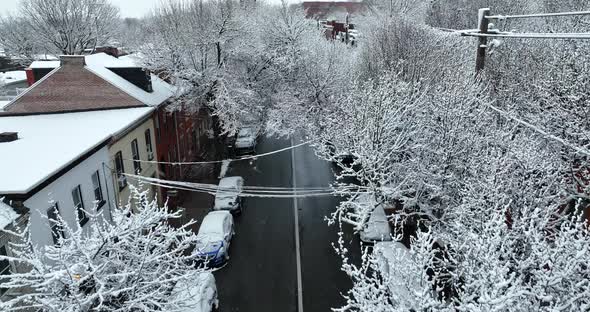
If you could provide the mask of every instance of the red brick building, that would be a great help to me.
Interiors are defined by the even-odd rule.
[[[85,56],[81,66],[66,66],[59,61],[50,61],[34,62],[27,70],[28,82],[35,87],[28,92],[26,97],[17,98],[5,108],[4,114],[52,113],[112,109],[148,106],[156,108],[153,117],[158,167],[158,175],[161,179],[174,180],[185,180],[191,176],[195,179],[195,166],[166,164],[170,162],[190,162],[207,160],[215,157],[217,144],[212,135],[214,123],[209,109],[205,107],[185,109],[179,108],[175,100],[176,96],[175,88],[157,76],[136,65],[132,55],[118,58],[102,53]],[[169,204],[174,207],[178,198],[170,198]],[[165,200],[169,191],[162,188],[161,193]]]

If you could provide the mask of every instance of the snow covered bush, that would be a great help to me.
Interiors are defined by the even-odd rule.
[[[98,222],[97,218],[93,221],[91,231],[84,233],[78,226],[71,228],[61,219],[52,221],[63,231],[64,235],[55,246],[40,248],[33,245],[26,230],[20,236],[24,243],[12,245],[14,257],[4,257],[0,258],[26,265],[31,271],[24,273],[13,273],[5,276],[0,287],[16,291],[17,297],[0,303],[0,311],[15,311],[25,308],[53,311],[180,311],[183,303],[171,299],[170,293],[176,282],[203,270],[194,265],[190,254],[195,242],[195,236],[190,230],[191,222],[178,228],[172,227],[168,221],[181,217],[176,213],[169,212],[166,206],[160,208],[155,201],[149,201],[145,192],[141,193],[132,187],[133,200],[137,209],[133,213],[130,205],[113,211],[113,222]]]

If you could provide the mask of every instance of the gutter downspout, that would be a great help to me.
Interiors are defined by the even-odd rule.
[[[112,209],[112,205],[110,197],[109,187],[107,183],[106,188],[107,196],[107,200],[109,208],[109,217],[111,221],[111,223],[113,222]],[[103,162],[102,164],[103,174],[105,177],[105,182],[107,181],[106,168],[105,170],[106,164]],[[111,175],[112,177],[112,174]],[[116,192],[115,193],[116,195]]]
[[[177,161],[180,162],[182,161],[180,157],[180,147],[179,142],[178,123],[177,116],[176,112],[173,112],[175,128],[176,136],[176,140],[177,146],[176,144],[177,156]],[[182,168],[179,164],[179,174],[178,178],[181,179],[182,179]]]

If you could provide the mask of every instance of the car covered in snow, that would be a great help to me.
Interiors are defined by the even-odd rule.
[[[225,177],[220,180],[218,187],[216,192],[215,199],[213,210],[225,210],[230,212],[233,214],[240,214],[242,211],[242,199],[239,194],[242,192],[244,181],[243,177],[237,176],[232,177]]]
[[[343,165],[350,165],[354,163],[357,158],[357,156],[351,152],[341,150],[335,146],[332,142],[329,141],[325,143],[325,144],[328,154],[335,162],[340,163]]]
[[[371,244],[373,243],[392,240],[391,229],[388,218],[385,212],[383,204],[377,202],[372,194],[365,193],[361,193],[356,195],[347,203],[350,209],[345,215],[342,220],[354,226],[356,232],[360,233],[360,238],[363,243]]]
[[[211,272],[201,272],[196,274],[193,276],[187,277],[177,282],[172,291],[171,297],[179,308],[174,311],[185,312],[207,312],[218,311],[219,305],[215,278]]]
[[[386,215],[384,209],[383,205],[379,204],[373,210],[370,214],[368,220],[365,222],[363,227],[360,232],[360,238],[362,242],[367,243],[372,243],[388,241],[392,241],[391,229]]]
[[[375,243],[373,250],[373,255],[377,262],[377,267],[383,282],[387,287],[392,305],[400,311],[420,311],[417,304],[420,300],[421,294],[429,288],[422,278],[423,274],[423,268],[415,262],[410,251],[406,246],[399,242],[393,241]]]
[[[223,266],[229,259],[229,253],[230,243],[235,232],[234,227],[233,216],[227,211],[212,211],[205,216],[200,226],[196,240],[197,240],[193,255],[199,264],[203,264],[215,268]]]
[[[238,154],[254,153],[256,147],[258,136],[258,130],[254,127],[246,127],[239,129],[237,134],[234,145],[235,149]]]

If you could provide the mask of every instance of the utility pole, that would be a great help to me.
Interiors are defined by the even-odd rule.
[[[483,36],[479,36],[478,41],[476,61],[476,74],[478,74],[484,69],[485,65],[485,61],[487,45],[487,37]],[[489,20],[486,16],[490,16],[490,8],[482,8],[484,9],[479,9],[478,14],[478,26],[480,34],[485,34],[488,32]]]

